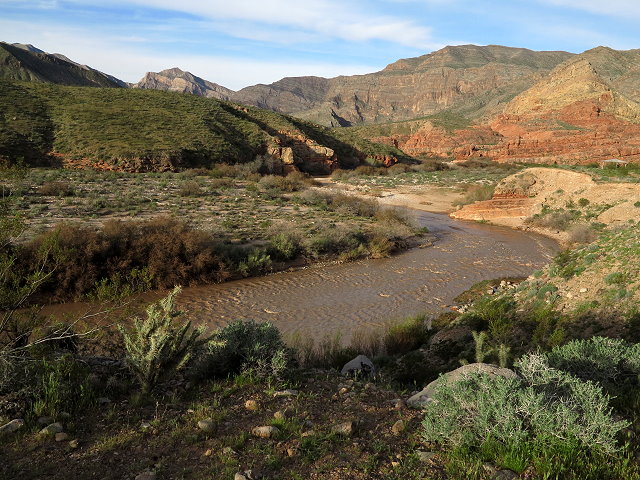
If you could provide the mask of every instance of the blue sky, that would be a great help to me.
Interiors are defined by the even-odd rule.
[[[398,59],[422,55],[447,45],[472,43],[480,45],[495,44],[542,50],[563,50],[578,52],[600,45],[621,49],[640,48],[640,0],[316,0],[0,0],[0,41],[30,43],[50,53],[62,53],[75,60],[132,82],[137,81],[147,72],[176,66],[234,90],[257,83],[270,83],[285,76],[316,75],[328,77],[373,72]]]

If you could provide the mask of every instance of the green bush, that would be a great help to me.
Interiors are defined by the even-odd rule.
[[[590,380],[604,385],[611,384],[619,384],[623,378],[635,380],[640,373],[640,344],[629,344],[623,340],[603,337],[593,337],[587,340],[575,340],[563,346],[556,347],[543,356],[551,367],[565,371],[583,380]]]
[[[432,402],[426,404],[423,425],[423,439],[429,442],[437,442],[451,450],[458,449],[487,454],[486,445],[491,442],[490,457],[484,460],[495,461],[509,452],[518,451],[521,456],[521,467],[531,464],[540,456],[556,459],[554,478],[572,461],[575,453],[580,452],[595,456],[612,454],[622,450],[615,437],[629,423],[612,419],[608,397],[597,384],[580,380],[565,372],[551,368],[542,355],[530,354],[516,362],[521,378],[507,378],[479,373],[466,376],[455,382],[442,382],[435,391]]]
[[[77,412],[89,406],[94,401],[94,391],[88,379],[89,369],[83,364],[79,362],[71,355],[65,355],[53,360],[43,359],[35,362],[32,377],[35,381],[29,386],[33,394],[31,402],[31,413],[35,416],[49,416],[56,417],[62,412],[72,413]]]
[[[140,384],[143,394],[150,393],[161,380],[169,378],[186,365],[192,357],[196,350],[204,341],[198,338],[205,332],[203,328],[192,329],[190,320],[178,326],[173,321],[183,313],[174,309],[175,299],[181,290],[178,286],[165,298],[149,306],[146,311],[146,319],[135,318],[132,329],[119,328],[122,335],[127,355],[127,364]]]
[[[258,323],[251,321],[237,321],[217,330],[205,345],[194,364],[193,373],[196,378],[201,379],[224,376],[241,373],[252,373],[262,377],[279,379],[283,377],[289,364],[290,355],[278,329],[270,323]]]

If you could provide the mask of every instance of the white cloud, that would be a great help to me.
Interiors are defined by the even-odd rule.
[[[309,2],[298,0],[182,0],[178,2],[174,0],[111,0],[110,4],[140,6],[184,13],[213,21],[250,22],[264,26],[292,28],[301,32],[310,32],[328,38],[336,38],[353,41],[381,40],[422,49],[430,49],[433,45],[430,29],[417,23],[411,19],[404,19],[398,16],[382,15],[371,13],[371,6],[363,0],[348,2],[337,0],[316,0]],[[104,3],[96,0],[73,0],[75,4],[98,5]],[[240,37],[247,36],[241,30],[236,34]],[[285,31],[273,33],[287,35]]]
[[[257,60],[234,58],[217,55],[188,55],[147,52],[137,38],[132,39],[115,36],[101,36],[96,32],[78,28],[58,27],[41,24],[0,20],[0,29],[3,33],[3,40],[12,43],[30,43],[50,53],[62,53],[74,61],[87,65],[130,82],[137,82],[148,71],[157,71],[177,66],[196,75],[229,88],[236,90],[249,85],[274,82],[286,76],[303,76],[310,75],[330,77],[341,75],[362,74],[378,70],[381,66],[335,64],[324,62],[286,62],[269,59]]]

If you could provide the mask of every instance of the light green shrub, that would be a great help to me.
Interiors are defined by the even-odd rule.
[[[557,347],[543,356],[551,367],[565,371],[583,380],[589,380],[603,384],[609,384],[618,382],[624,377],[636,378],[640,373],[640,344],[631,345],[621,339],[616,339],[601,337],[593,337],[587,340],[575,340],[563,346]]]
[[[434,441],[453,448],[477,448],[488,440],[496,441],[506,449],[527,445],[530,452],[539,451],[549,447],[578,444],[583,448],[605,453],[613,453],[621,448],[616,442],[616,433],[628,426],[627,422],[613,420],[609,403],[609,398],[598,385],[578,379],[565,372],[550,367],[543,355],[531,354],[522,358],[515,364],[521,374],[520,378],[491,377],[485,374],[469,375],[456,382],[442,382],[433,396],[433,401],[426,405],[423,423],[423,438],[427,441]]]
[[[289,363],[289,353],[278,329],[270,323],[258,323],[251,321],[236,321],[218,330],[206,344],[194,365],[193,374],[200,379],[224,376],[231,374],[251,372],[261,376],[279,379],[284,376]]]
[[[180,325],[174,323],[174,319],[181,316],[183,312],[175,310],[175,298],[181,291],[180,287],[176,287],[167,297],[147,307],[145,319],[136,318],[131,329],[119,328],[122,334],[127,355],[127,364],[140,384],[143,394],[150,393],[160,380],[168,378],[187,364],[197,349],[205,340],[198,339],[204,332],[203,328],[192,329],[190,320]]]

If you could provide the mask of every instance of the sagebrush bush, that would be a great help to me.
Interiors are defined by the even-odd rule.
[[[615,439],[618,432],[628,426],[628,422],[615,420],[612,416],[608,397],[599,386],[591,382],[585,382],[565,372],[550,367],[543,356],[532,353],[515,362],[521,378],[507,378],[479,373],[466,376],[457,381],[440,383],[425,410],[423,437],[426,441],[434,441],[453,448],[477,448],[490,438],[506,449],[525,446],[529,453],[543,451],[549,447],[560,448],[578,443],[581,448],[609,454],[621,450]]]
[[[193,375],[200,379],[225,376],[232,374],[249,372],[259,376],[280,379],[284,376],[288,367],[290,355],[278,329],[270,323],[258,323],[251,321],[235,321],[217,330],[203,347],[193,367]]]
[[[477,201],[482,201],[491,199],[493,196],[495,188],[495,185],[471,185],[464,194],[463,198],[455,202],[454,201],[454,205],[465,205],[473,203]]]
[[[190,320],[179,325],[174,321],[184,313],[175,309],[175,299],[182,289],[176,287],[168,296],[151,305],[146,309],[146,319],[135,318],[132,328],[128,329],[121,326],[120,331],[123,337],[127,357],[127,364],[138,381],[144,394],[150,393],[161,380],[169,378],[179,370],[186,366],[198,348],[205,340],[199,338],[204,332],[203,328],[192,329]]]
[[[69,183],[61,181],[49,181],[40,186],[38,190],[41,195],[50,196],[56,196],[61,197],[74,196],[76,193],[74,186]]]
[[[640,374],[640,344],[630,344],[621,339],[598,337],[593,337],[586,340],[574,340],[565,345],[557,347],[544,354],[545,359],[551,367],[565,371],[583,380],[589,380],[604,385],[618,385],[624,379],[637,381]]]

